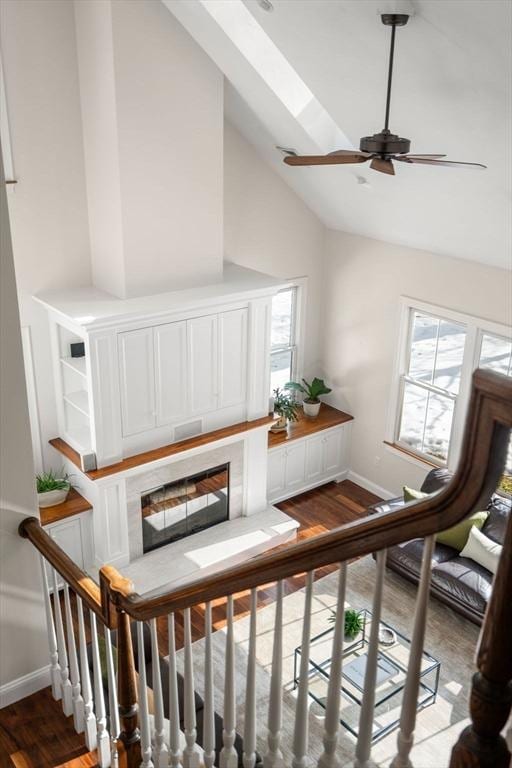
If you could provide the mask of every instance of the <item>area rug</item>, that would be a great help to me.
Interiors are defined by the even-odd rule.
[[[468,699],[471,677],[474,670],[474,654],[478,638],[478,628],[432,598],[430,602],[425,649],[441,662],[439,686],[436,702],[418,713],[414,746],[411,756],[414,768],[441,768],[448,765],[451,748],[468,721]],[[293,731],[296,695],[293,684],[294,650],[301,642],[304,590],[300,590],[285,597],[283,603],[284,626],[283,641],[283,713],[282,746],[286,764],[291,766]],[[275,608],[272,604],[257,612],[257,679],[258,749],[261,754],[266,750],[267,716]],[[386,571],[383,602],[382,619],[407,637],[411,637],[416,591],[416,587],[392,572]],[[347,605],[356,609],[371,608],[376,571],[374,559],[367,557],[348,565]],[[328,618],[336,602],[338,574],[333,573],[315,582],[312,615],[312,637],[329,627]],[[243,735],[244,721],[244,698],[249,628],[249,617],[235,621],[237,693],[237,731]],[[215,710],[222,714],[225,647],[225,629],[213,634],[215,693]],[[322,751],[323,709],[311,699],[309,711],[309,755],[315,763]],[[388,766],[396,750],[396,730],[374,744],[371,757],[378,766]],[[343,766],[350,765],[354,755],[355,738],[341,727],[337,754]],[[204,639],[193,644],[195,686],[200,694],[204,691],[203,667],[204,659]],[[183,650],[178,653],[178,668],[183,671]]]

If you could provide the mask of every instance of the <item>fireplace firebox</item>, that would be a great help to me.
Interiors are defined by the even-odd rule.
[[[146,553],[152,550],[229,520],[229,463],[198,473],[163,485],[145,492],[141,499],[143,542],[143,552]]]

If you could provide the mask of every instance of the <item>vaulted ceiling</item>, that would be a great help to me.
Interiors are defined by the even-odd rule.
[[[223,71],[226,77],[225,114],[328,227],[510,269],[512,265],[511,218],[511,4],[506,0],[407,0],[401,3],[382,0],[272,0],[273,12],[266,12],[256,0],[162,0]],[[380,174],[363,165],[308,168],[285,167],[276,145],[292,148],[300,153],[317,153],[358,146],[360,137],[378,132],[383,126],[390,29],[382,26],[378,13],[402,9],[413,14],[407,26],[398,30],[390,125],[392,131],[410,139],[412,153],[445,153],[448,159],[486,163],[485,171],[397,164],[395,178]]]

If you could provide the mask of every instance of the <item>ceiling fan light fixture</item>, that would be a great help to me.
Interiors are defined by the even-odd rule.
[[[269,0],[257,0],[260,7],[267,12],[271,12],[275,9],[271,1]]]

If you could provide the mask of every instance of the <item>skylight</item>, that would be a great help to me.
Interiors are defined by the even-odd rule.
[[[350,142],[323,107],[241,0],[199,0],[202,6],[221,28],[295,119],[300,123],[303,128],[322,151],[326,152],[334,149],[353,148]]]

